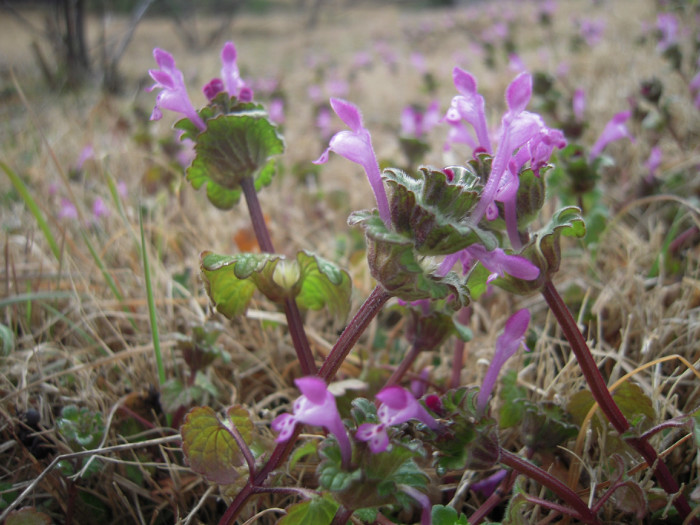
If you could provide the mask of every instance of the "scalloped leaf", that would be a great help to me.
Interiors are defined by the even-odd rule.
[[[201,266],[207,290],[218,311],[229,317],[242,314],[245,310],[254,290],[257,289],[273,302],[281,303],[288,298],[295,298],[299,308],[317,310],[327,306],[332,315],[345,319],[349,311],[352,286],[350,276],[334,264],[311,252],[299,251],[295,259],[291,260],[282,255],[263,253],[248,253],[226,256],[205,252],[202,257]]]
[[[540,270],[540,274],[536,279],[528,281],[507,275],[495,279],[493,283],[511,292],[524,295],[538,290],[558,271],[561,260],[561,236],[581,238],[585,236],[586,230],[585,223],[577,207],[571,206],[558,210],[547,225],[532,236],[529,242],[518,255],[525,257],[535,264]]]
[[[376,210],[366,210],[352,213],[347,221],[351,226],[358,225],[364,229],[367,243],[367,257],[371,274],[388,292],[401,299],[409,302],[421,299],[445,299],[451,296],[455,298],[448,305],[455,310],[470,303],[469,291],[463,279],[453,272],[441,277],[426,271],[416,257],[411,238],[387,229]]]
[[[182,448],[188,464],[193,471],[203,476],[211,482],[222,484],[229,484],[235,482],[240,476],[239,468],[243,465],[245,461],[241,452],[233,437],[228,430],[227,425],[234,425],[248,445],[252,441],[253,429],[253,424],[247,411],[242,406],[234,406],[229,409],[227,413],[229,421],[225,422],[220,421],[213,409],[209,407],[197,407],[188,412],[180,431],[182,438]]]
[[[358,447],[353,462],[358,467],[350,471],[343,470],[340,452],[336,441],[332,438],[325,441],[320,450],[322,461],[318,468],[319,483],[322,487],[332,491],[336,499],[348,509],[369,508],[394,503],[400,492],[398,485],[407,485],[417,488],[425,488],[428,478],[415,462],[415,458],[424,456],[424,451],[414,444],[403,444],[393,443],[392,447],[386,451],[374,454],[365,446]]]
[[[417,253],[424,255],[444,255],[454,253],[474,243],[480,243],[490,250],[496,247],[497,241],[493,233],[466,223],[471,210],[479,200],[481,185],[479,178],[469,167],[456,166],[447,168],[454,177],[450,181],[445,172],[423,167],[416,176],[412,176],[401,170],[395,169],[385,169],[382,177],[391,190],[390,207],[392,225],[398,233],[408,235],[413,241]]]
[[[233,318],[244,313],[256,288],[255,284],[251,281],[237,277],[235,271],[227,271],[230,267],[234,267],[239,263],[243,265],[250,261],[240,262],[240,256],[224,256],[204,251],[200,257],[200,266],[206,290],[217,311],[229,318]]]
[[[327,494],[321,497],[318,497],[295,504],[288,508],[287,515],[280,519],[279,525],[304,525],[308,524],[321,525],[327,525],[331,524],[339,506],[332,496]]]
[[[195,149],[196,156],[186,171],[186,178],[196,190],[206,185],[208,199],[219,209],[230,209],[239,201],[241,193],[240,184],[243,178],[254,176],[256,191],[270,183],[276,170],[276,163],[271,157],[281,154],[284,150],[284,142],[276,127],[266,117],[266,112],[253,106],[246,109],[206,119],[207,129],[197,135]],[[180,129],[187,127],[185,123],[178,122]],[[190,137],[192,131],[187,129],[185,135]]]
[[[297,255],[297,260],[301,269],[302,286],[296,298],[297,305],[303,309],[319,310],[327,307],[332,316],[345,320],[349,312],[352,287],[351,279],[348,273],[329,261],[317,255],[307,251],[299,251]]]

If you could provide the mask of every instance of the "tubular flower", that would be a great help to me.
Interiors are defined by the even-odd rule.
[[[330,105],[338,116],[350,129],[338,132],[330,139],[329,146],[313,164],[322,164],[328,161],[330,150],[353,162],[358,163],[364,168],[376,198],[379,215],[388,227],[390,223],[390,216],[388,200],[382,180],[378,162],[372,145],[369,131],[364,127],[360,110],[353,104],[342,99],[330,98]]]
[[[481,388],[477,397],[477,408],[478,412],[483,414],[485,410],[490,396],[494,388],[501,369],[508,359],[513,356],[520,346],[524,344],[524,340],[530,319],[530,312],[526,309],[522,309],[517,312],[507,320],[503,334],[497,340],[495,353],[485,375]]]
[[[533,280],[539,276],[539,268],[523,256],[506,254],[500,247],[488,252],[482,245],[474,244],[458,252],[447,256],[440,267],[439,273],[444,276],[458,260],[462,265],[465,276],[477,261],[481,262],[485,268],[491,272],[487,282],[491,282],[498,277],[507,274],[520,279]]]
[[[631,142],[635,142],[635,140],[628,130],[625,124],[631,115],[631,111],[624,111],[616,114],[611,119],[606,125],[603,131],[591,149],[589,157],[589,160],[592,161],[599,156],[607,145],[612,142],[627,137]]]
[[[456,66],[453,71],[453,78],[455,86],[460,94],[454,97],[445,118],[450,123],[458,122],[462,119],[472,125],[476,134],[479,146],[488,153],[492,153],[492,149],[487,127],[485,113],[485,103],[483,98],[477,91],[477,83],[475,78],[469,73]]]
[[[157,88],[161,89],[156,98],[156,102],[150,120],[158,120],[162,118],[162,108],[180,113],[193,122],[202,131],[206,130],[206,125],[195,109],[188,95],[182,72],[176,68],[174,59],[169,53],[159,48],[155,48],[153,54],[160,69],[152,69],[148,72],[156,83],[148,88],[149,92]]]
[[[413,396],[410,392],[399,386],[393,385],[381,390],[375,397],[382,403],[379,407],[377,413],[380,424],[364,423],[357,428],[356,439],[367,442],[371,451],[377,453],[386,450],[389,444],[389,440],[386,428],[393,425],[398,425],[413,419],[417,419],[433,430],[438,427],[437,422]]]
[[[296,399],[293,405],[294,415],[286,413],[280,415],[273,420],[271,426],[273,430],[279,432],[276,442],[282,442],[290,439],[297,423],[319,426],[323,427],[335,436],[339,444],[344,464],[349,464],[351,457],[351,445],[338,411],[334,396],[328,391],[326,383],[318,377],[310,376],[294,380],[302,395]]]

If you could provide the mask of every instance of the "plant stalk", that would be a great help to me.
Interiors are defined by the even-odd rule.
[[[615,402],[575,321],[551,280],[546,282],[542,290],[542,295],[556,318],[574,354],[594,398],[606,416],[618,433],[622,435],[630,429],[630,425]],[[691,508],[665,463],[658,455],[655,450],[646,440],[639,438],[627,438],[626,442],[642,455],[650,468],[655,469],[655,475],[659,484],[667,494],[673,497],[673,504],[684,520],[691,514]],[[700,519],[695,518],[690,522],[696,525],[700,525]]]
[[[560,498],[568,504],[574,512],[578,514],[578,519],[587,524],[600,524],[600,522],[593,512],[577,494],[565,484],[547,472],[515,454],[501,448],[499,461],[504,465],[509,467],[524,475],[551,490]]]
[[[293,299],[285,299],[284,308],[290,335],[304,376],[316,375],[317,369],[303,325],[301,314],[296,303]],[[252,177],[244,177],[241,182],[253,228],[261,251],[269,253],[275,253],[270,235],[266,225]]]
[[[331,380],[347,356],[369,324],[374,318],[391,296],[381,285],[377,285],[370,295],[365,301],[351,321],[346,327],[333,347],[327,358],[324,362],[319,372],[319,376],[327,382]]]
[[[353,514],[352,510],[348,509],[341,505],[337,510],[335,515],[330,525],[343,525],[347,524]]]

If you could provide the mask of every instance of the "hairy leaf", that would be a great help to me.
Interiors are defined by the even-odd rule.
[[[233,425],[238,430],[246,444],[251,444],[253,432],[253,425],[248,413],[245,409],[239,406],[234,406],[228,410],[228,421],[224,422],[220,421],[213,409],[209,407],[198,407],[191,410],[187,415],[180,431],[183,443],[182,448],[190,468],[212,482],[222,484],[231,484],[239,477],[239,469],[244,463],[244,458],[235,440],[226,426]]]
[[[320,525],[329,525],[332,521],[339,506],[337,502],[329,495],[315,498],[301,502],[291,506],[287,511],[287,515],[280,519],[278,523],[281,525],[305,525],[309,524]]]

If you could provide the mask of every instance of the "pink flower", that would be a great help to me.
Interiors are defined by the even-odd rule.
[[[572,98],[572,109],[576,122],[583,122],[585,117],[584,116],[586,102],[585,99],[585,92],[580,88],[576,89]]]
[[[588,160],[592,161],[600,155],[605,147],[612,142],[624,138],[628,138],[631,142],[635,142],[635,140],[628,130],[625,124],[631,115],[631,111],[624,111],[616,114],[612,118],[606,125],[603,131],[591,149]]]
[[[520,279],[533,280],[537,278],[540,272],[539,268],[526,258],[518,255],[509,255],[499,248],[489,251],[481,245],[474,244],[456,253],[446,256],[440,267],[440,274],[445,275],[458,261],[462,263],[464,275],[469,272],[477,261],[482,263],[485,268],[491,272],[486,282],[490,282],[498,277],[507,274]]]
[[[92,211],[94,219],[97,221],[103,218],[108,216],[110,213],[110,211],[101,197],[97,197],[93,203]]]
[[[340,118],[350,129],[336,133],[330,140],[329,146],[314,163],[321,164],[328,162],[330,150],[353,162],[360,164],[364,169],[374,192],[380,216],[386,225],[390,225],[390,217],[388,199],[382,182],[380,170],[372,144],[369,131],[363,126],[362,115],[358,108],[349,102],[339,99],[331,98],[330,102],[333,109]]]
[[[237,65],[237,52],[234,43],[229,41],[223,45],[220,56],[222,64],[221,75],[227,91],[231,97],[237,97],[241,99],[248,98],[248,101],[252,100],[252,93],[240,76],[239,69]],[[246,88],[250,93],[246,92],[242,93]]]
[[[402,112],[401,117],[401,134],[406,136],[420,139],[440,122],[439,102],[433,101],[424,112],[411,105],[405,107]]]
[[[491,153],[492,149],[487,127],[485,113],[485,103],[483,98],[477,91],[477,83],[475,78],[469,73],[456,66],[453,71],[453,78],[455,86],[460,94],[454,97],[445,118],[449,123],[459,122],[463,119],[473,127],[478,140],[479,146],[483,148],[486,152]]]
[[[279,98],[275,98],[270,101],[268,111],[270,120],[276,124],[283,124],[285,120],[284,105],[283,99]]]
[[[660,13],[657,17],[657,22],[656,27],[659,32],[660,36],[657,48],[661,53],[676,43],[678,38],[678,19],[673,13]]]
[[[415,418],[433,430],[438,427],[438,423],[414,397],[409,391],[396,385],[383,388],[375,397],[381,402],[377,412],[380,424],[365,423],[359,426],[356,435],[357,440],[368,442],[369,449],[374,453],[382,452],[388,448],[389,440],[386,427],[401,424]]]
[[[646,168],[650,171],[648,177],[651,178],[655,177],[658,169],[661,163],[662,157],[662,151],[660,147],[656,146],[651,149],[648,159],[645,164]]]
[[[477,408],[478,412],[483,414],[485,410],[501,369],[508,359],[513,356],[520,346],[524,344],[525,335],[527,330],[530,319],[530,312],[526,309],[522,309],[510,317],[506,323],[504,333],[498,338],[494,355],[485,375],[481,388],[477,397]]]
[[[323,427],[335,436],[339,444],[344,464],[349,464],[351,457],[351,445],[338,411],[334,396],[328,391],[326,383],[318,377],[310,376],[294,380],[302,395],[296,399],[293,405],[294,415],[284,413],[275,418],[271,424],[273,430],[279,432],[276,442],[282,442],[290,439],[297,423],[319,426]]]
[[[74,204],[70,200],[66,198],[61,198],[61,206],[58,215],[59,219],[78,219],[78,213],[76,208]]]
[[[155,48],[153,54],[160,69],[149,69],[150,76],[155,80],[155,84],[149,87],[146,91],[151,91],[157,88],[161,89],[156,98],[156,102],[150,120],[158,120],[162,118],[162,108],[180,113],[193,122],[202,131],[206,129],[206,125],[194,108],[188,95],[182,72],[176,68],[174,59],[169,53],[159,48]]]

